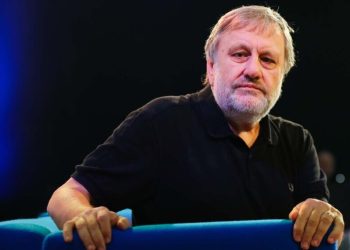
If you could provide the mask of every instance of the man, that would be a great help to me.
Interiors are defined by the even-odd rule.
[[[281,94],[282,81],[294,64],[294,50],[291,35],[292,30],[279,14],[268,7],[256,6],[244,6],[226,13],[214,27],[205,45],[207,68],[206,86],[200,92],[178,97],[164,97],[154,100],[130,114],[106,141],[84,159],[69,180],[55,191],[48,205],[48,212],[62,229],[66,241],[72,240],[72,230],[76,229],[87,249],[105,249],[105,244],[111,240],[111,225],[123,229],[129,227],[128,221],[113,212],[127,207],[132,208],[136,224],[230,220],[277,218],[291,218],[294,222],[293,237],[305,249],[318,245],[330,226],[335,224],[327,240],[331,243],[341,241],[344,227],[342,214],[327,202],[328,194],[325,177],[319,166],[316,150],[310,133],[300,125],[269,114]]]

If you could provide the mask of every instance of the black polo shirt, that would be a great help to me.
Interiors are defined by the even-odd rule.
[[[281,118],[269,115],[262,119],[260,133],[253,146],[249,149],[242,139],[233,134],[222,112],[216,103],[209,86],[198,92],[182,96],[170,96],[156,99],[130,114],[114,131],[112,135],[85,158],[81,165],[77,166],[72,176],[86,188],[91,195],[94,205],[103,205],[115,211],[128,207],[132,209],[136,224],[255,219],[274,218],[287,218],[293,206],[309,197],[327,200],[328,196],[325,176],[319,169],[316,150],[310,133],[300,125]]]

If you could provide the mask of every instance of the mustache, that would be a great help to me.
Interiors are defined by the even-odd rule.
[[[233,83],[232,87],[233,89],[244,88],[251,88],[256,89],[264,93],[266,93],[266,89],[265,88],[260,82],[256,81],[254,82],[247,79],[245,79],[237,82]]]

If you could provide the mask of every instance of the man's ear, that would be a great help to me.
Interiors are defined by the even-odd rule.
[[[214,68],[213,70],[214,62],[209,58],[207,58],[206,61],[206,73],[207,71],[206,75],[208,83],[212,86],[212,84],[214,81]]]

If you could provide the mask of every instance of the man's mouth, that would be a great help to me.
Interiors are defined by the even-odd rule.
[[[255,84],[243,83],[245,84],[238,84],[233,87],[236,89],[242,89],[250,91],[259,91],[263,93],[265,93],[264,89],[259,86]]]

